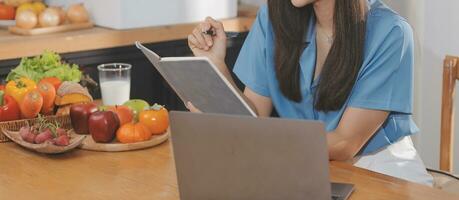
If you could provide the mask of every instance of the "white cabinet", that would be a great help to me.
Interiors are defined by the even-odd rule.
[[[117,29],[126,29],[153,26],[166,25],[185,23],[196,22],[204,20],[207,15],[219,19],[237,17],[237,0],[83,0],[86,8],[88,9],[95,24],[100,26]]]

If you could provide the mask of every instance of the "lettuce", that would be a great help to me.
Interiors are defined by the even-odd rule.
[[[37,82],[44,78],[49,77],[56,77],[63,81],[79,82],[82,76],[82,73],[79,69],[78,65],[73,64],[69,64],[62,62],[61,57],[56,53],[49,51],[45,51],[42,55],[30,58],[22,58],[20,64],[8,74],[6,81],[14,80],[22,77],[26,77],[33,80]]]

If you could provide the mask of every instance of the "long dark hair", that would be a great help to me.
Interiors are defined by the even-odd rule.
[[[359,0],[336,0],[335,4],[334,19],[334,30],[335,36],[334,41],[322,69],[318,87],[315,93],[315,109],[325,112],[337,110],[341,108],[347,99],[352,89],[363,61],[364,52],[365,28],[365,18],[362,6]],[[268,0],[269,14],[275,36],[275,55],[276,75],[279,82],[280,89],[285,96],[292,101],[299,102],[303,99],[300,88],[300,78],[301,72],[299,62],[300,57],[305,47],[304,41],[310,19],[314,13],[312,4],[300,8],[294,7],[290,1],[284,0]]]

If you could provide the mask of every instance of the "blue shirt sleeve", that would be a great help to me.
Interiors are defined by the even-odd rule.
[[[242,82],[249,88],[258,94],[264,96],[269,97],[268,78],[266,68],[267,68],[266,59],[266,25],[268,21],[267,7],[266,5],[261,7],[257,15],[257,17],[246,39],[240,52],[234,67],[233,71]]]
[[[381,41],[378,45],[373,45],[372,49],[368,51],[372,55],[366,55],[363,66],[359,74],[349,100],[348,106],[367,109],[381,110],[408,114],[412,114],[413,88],[413,68],[414,60],[413,35],[410,25],[404,21],[399,21],[389,32],[381,33],[378,39]]]

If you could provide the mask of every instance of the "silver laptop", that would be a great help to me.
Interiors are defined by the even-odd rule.
[[[353,189],[353,185],[345,184],[331,184],[329,180],[329,166],[326,140],[324,127],[322,123],[309,121],[289,120],[273,118],[257,118],[245,116],[214,114],[200,114],[185,112],[171,112],[171,129],[173,150],[176,167],[180,197],[184,200],[205,199],[229,199],[233,200],[244,199],[259,200],[282,199],[311,199],[316,200],[347,199]]]

